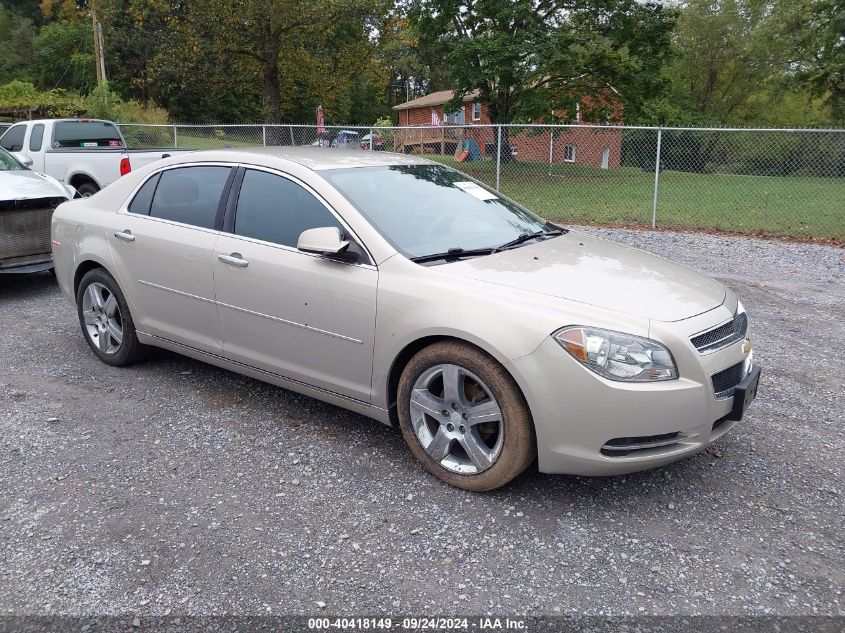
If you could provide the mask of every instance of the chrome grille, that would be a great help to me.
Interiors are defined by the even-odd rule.
[[[747,332],[747,314],[745,312],[737,314],[729,321],[712,329],[694,336],[690,339],[693,345],[698,351],[703,353],[720,349],[744,338]]]
[[[12,201],[0,201],[0,261],[42,254],[49,254],[51,250],[50,225],[53,211],[65,198],[43,198],[34,200]]]
[[[740,362],[717,373],[712,376],[712,384],[714,392],[716,398],[725,398],[733,396],[735,388],[741,381],[744,376],[745,360]]]

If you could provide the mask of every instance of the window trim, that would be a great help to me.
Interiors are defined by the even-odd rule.
[[[292,175],[274,168],[239,162],[209,161],[182,163],[160,167],[152,171],[134,187],[118,209],[118,214],[150,221],[160,222],[179,227],[216,234],[223,234],[235,238],[290,251],[306,256],[323,259],[321,255],[303,252],[295,248],[244,236],[237,235],[226,229],[234,224],[234,213],[240,191],[240,187],[246,169],[255,169],[283,177],[303,187],[317,199],[338,221],[348,232],[364,253],[367,261],[349,262],[334,260],[338,263],[376,269],[375,259],[364,242],[345,220],[314,188]],[[206,228],[148,215],[144,215],[128,211],[128,206],[146,182],[158,174],[174,169],[201,166],[219,166],[232,168],[232,172],[221,196],[221,205],[218,209],[218,215],[213,229]],[[326,181],[327,185],[333,188],[330,182]]]
[[[481,117],[481,102],[476,101],[472,103],[472,107],[471,120],[474,121],[480,121]],[[476,117],[476,106],[478,106],[478,114]]]
[[[564,149],[564,156],[563,161],[569,163],[576,163],[576,158],[577,146],[574,144],[565,144]],[[566,157],[568,148],[572,148],[572,158],[570,159]]]
[[[140,182],[136,185],[118,209],[117,214],[171,225],[209,233],[217,234],[221,233],[221,206],[225,207],[226,201],[231,190],[231,185],[239,166],[239,163],[218,161],[205,161],[193,163],[183,163],[161,167],[151,172]],[[127,208],[139,191],[149,180],[158,174],[162,174],[167,171],[190,167],[207,167],[205,166],[220,167],[227,167],[231,169],[229,176],[222,192],[215,218],[215,224],[213,228],[208,228],[149,215],[130,212]]]
[[[353,240],[363,251],[366,261],[350,262],[339,260],[332,260],[341,264],[361,266],[376,269],[375,259],[363,241],[338,212],[311,186],[292,175],[274,168],[256,165],[241,163],[236,183],[231,187],[220,232],[230,237],[280,249],[319,259],[325,259],[322,255],[304,252],[295,247],[284,245],[234,233],[234,224],[238,201],[243,180],[247,170],[261,171],[284,178],[300,186],[313,196],[339,223]]]

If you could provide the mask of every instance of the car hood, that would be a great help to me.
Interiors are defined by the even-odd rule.
[[[722,304],[726,297],[726,288],[719,282],[662,258],[637,249],[594,238],[574,231],[558,237],[495,254],[438,266],[438,271],[466,278],[579,302],[660,321],[675,321],[698,315]]]
[[[52,177],[33,171],[26,170],[22,171],[0,171],[0,200],[23,200],[37,198],[53,197],[74,198],[70,187],[63,185]]]

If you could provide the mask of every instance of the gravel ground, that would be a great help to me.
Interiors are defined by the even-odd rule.
[[[843,356],[845,352],[845,250],[736,237],[589,229],[593,233],[643,247],[722,279],[739,293],[749,312],[756,357],[764,367],[758,399],[745,420],[707,452],[665,468],[633,475],[596,479],[527,473],[504,490],[476,496],[440,484],[415,464],[397,432],[358,415],[163,351],[135,368],[116,369],[97,362],[84,343],[73,312],[48,275],[0,279],[0,614],[310,614],[449,613],[600,614],[843,614],[845,576]]]

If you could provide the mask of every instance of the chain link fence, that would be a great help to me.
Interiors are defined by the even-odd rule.
[[[845,241],[845,130],[728,129],[566,125],[461,125],[394,127],[287,125],[120,125],[129,146],[139,148],[162,147],[205,149],[263,146],[311,146],[417,154],[457,168],[551,220],[574,223],[714,230]]]

